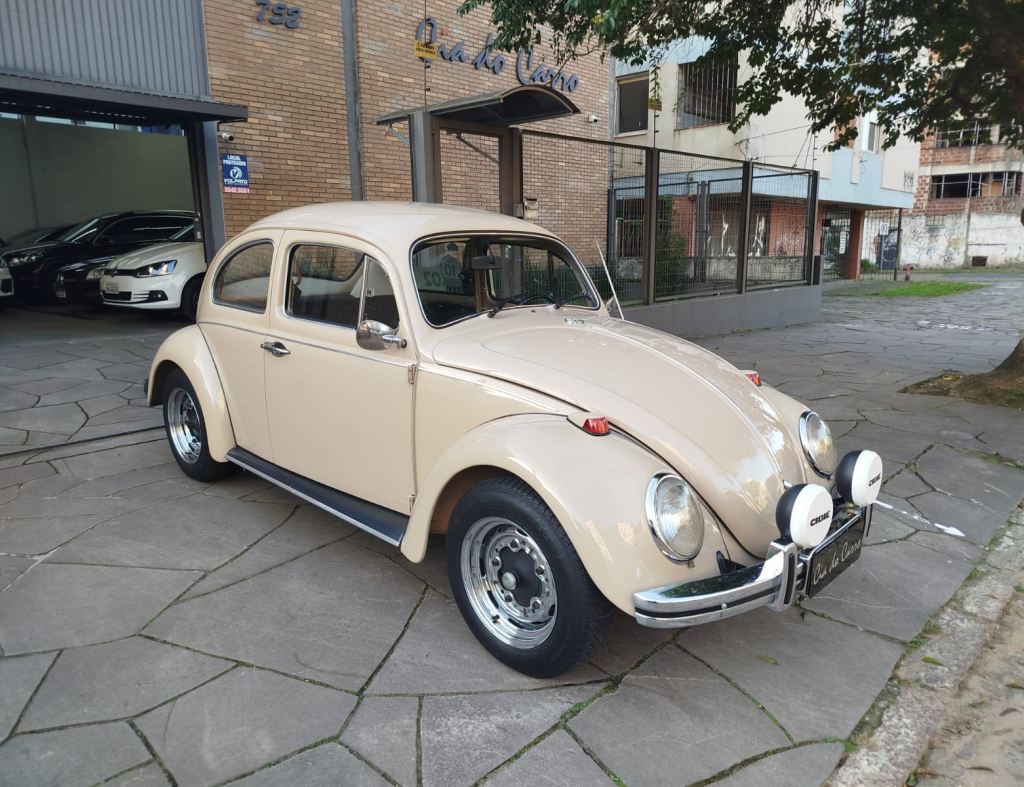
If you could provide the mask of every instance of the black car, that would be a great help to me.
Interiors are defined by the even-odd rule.
[[[9,249],[16,249],[54,241],[77,224],[61,224],[47,227],[40,227],[24,230],[6,239],[0,239],[0,250]]]
[[[103,302],[100,290],[100,278],[106,265],[122,255],[109,256],[104,256],[69,264],[57,269],[53,277],[52,297],[56,303],[88,302],[97,304]],[[189,242],[198,240],[199,226],[196,220],[160,242]]]
[[[57,271],[70,264],[90,261],[105,262],[137,249],[168,240],[196,221],[196,214],[185,211],[134,211],[98,216],[70,229],[57,240],[0,253],[0,260],[7,262],[14,280],[16,295],[48,299],[52,297]]]

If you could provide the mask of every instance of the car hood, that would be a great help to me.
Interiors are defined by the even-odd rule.
[[[193,248],[200,244],[190,241],[188,242],[180,242],[164,243],[148,246],[117,258],[107,267],[113,269],[132,270],[147,264],[173,258],[177,255],[191,252]]]
[[[436,363],[498,378],[541,391],[585,410],[607,415],[612,424],[648,446],[689,481],[738,540],[752,554],[763,557],[771,540],[778,537],[774,508],[785,489],[784,483],[805,482],[805,463],[795,434],[796,424],[787,424],[770,399],[731,364],[694,344],[638,324],[602,317],[565,317],[566,312],[557,312],[557,320],[538,318],[535,324],[498,326],[499,320],[487,320],[481,331],[463,331],[438,343],[433,351]],[[643,490],[637,490],[638,519],[642,512]]]

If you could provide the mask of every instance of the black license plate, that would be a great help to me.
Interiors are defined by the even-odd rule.
[[[809,597],[813,597],[830,583],[860,557],[865,533],[865,521],[863,517],[856,522],[838,533],[829,541],[812,555],[808,563],[808,570],[805,594]]]

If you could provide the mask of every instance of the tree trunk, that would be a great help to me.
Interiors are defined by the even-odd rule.
[[[996,371],[1014,371],[1024,373],[1024,339],[1021,339],[1007,358],[996,367]]]

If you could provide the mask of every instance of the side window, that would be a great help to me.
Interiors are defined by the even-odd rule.
[[[390,282],[382,266],[370,256],[348,248],[313,244],[299,244],[292,248],[289,261],[289,284],[286,296],[286,313],[292,317],[317,321],[354,329],[362,319],[375,319],[397,328],[398,322],[397,306]],[[360,307],[364,295],[366,299],[362,311]]]
[[[268,241],[260,241],[244,247],[234,253],[218,270],[213,288],[213,298],[216,303],[257,312],[265,311],[268,296],[271,266],[273,255],[273,244]]]

